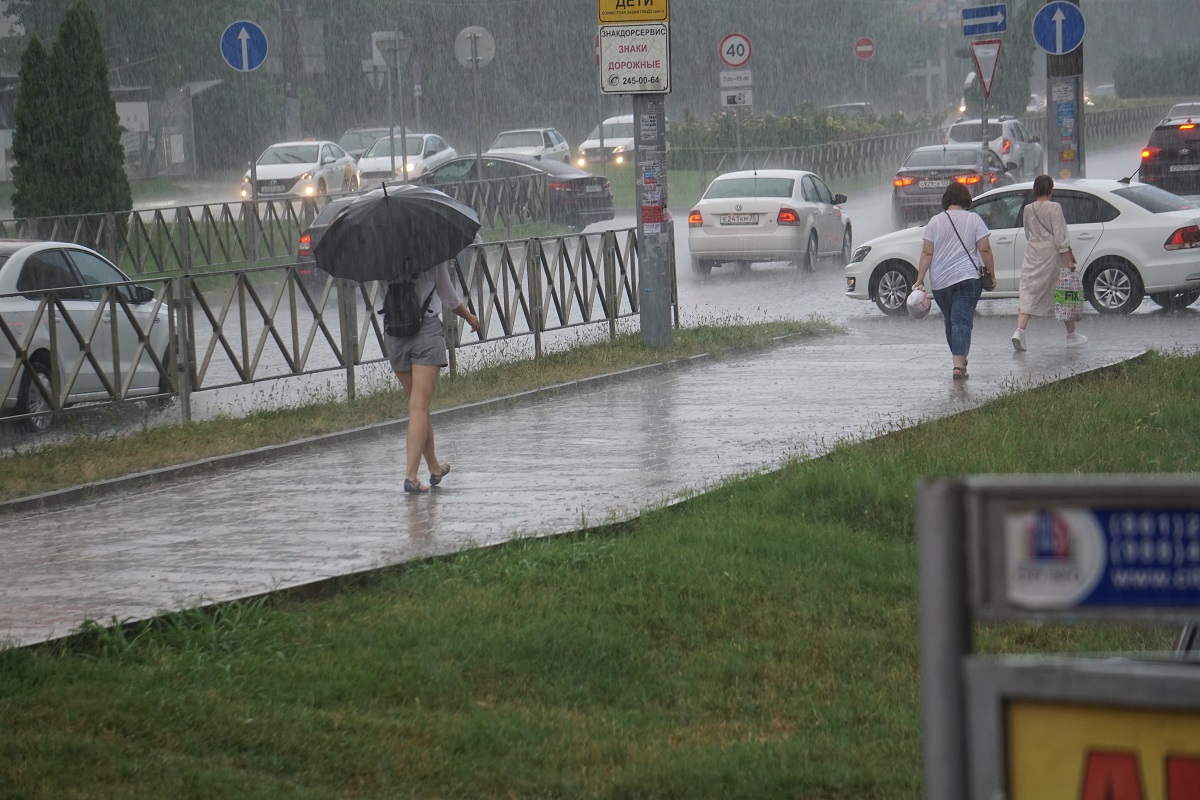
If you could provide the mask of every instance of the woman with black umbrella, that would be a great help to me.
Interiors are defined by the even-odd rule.
[[[472,332],[478,331],[479,320],[465,305],[453,287],[447,261],[417,275],[412,288],[415,296],[422,299],[424,317],[416,334],[405,338],[396,337],[385,333],[385,350],[392,367],[408,398],[409,417],[406,441],[406,472],[403,489],[407,493],[427,493],[430,486],[437,486],[450,470],[450,462],[441,462],[437,455],[430,413],[430,405],[441,369],[448,364],[448,354],[441,314],[445,307],[467,322]],[[418,472],[423,455],[431,473],[428,486],[419,481]]]

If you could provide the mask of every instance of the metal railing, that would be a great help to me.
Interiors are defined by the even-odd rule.
[[[776,168],[801,169],[815,172],[829,182],[869,176],[895,170],[909,153],[917,147],[943,141],[944,130],[939,128],[914,131],[800,147],[755,148],[738,151],[728,148],[671,148],[672,167],[697,169],[703,176],[708,173],[721,174],[735,170]],[[1147,134],[1169,109],[1169,103],[1137,107],[1086,112],[1088,136],[1092,139],[1127,138],[1142,133]],[[1022,121],[1031,136],[1045,137],[1045,114],[1022,117]]]
[[[0,396],[13,401],[19,392],[32,390],[50,412],[61,412],[83,392],[89,401],[120,402],[139,397],[178,397],[183,422],[190,420],[193,393],[335,371],[344,371],[347,397],[355,397],[357,372],[362,366],[385,361],[382,322],[375,309],[381,305],[383,285],[335,280],[317,271],[315,278],[303,278],[295,263],[214,270],[183,269],[179,274],[139,280],[138,284],[153,290],[153,298],[136,304],[121,286],[83,287],[100,293],[99,299],[81,310],[78,289],[0,295],[0,303],[20,298],[29,308],[23,313],[0,317],[0,351],[11,353],[13,368],[0,373]],[[532,336],[535,358],[543,354],[543,333],[606,322],[610,339],[617,335],[617,320],[639,314],[637,238],[633,229],[597,233],[475,244],[453,263],[452,278],[465,303],[481,321],[473,335],[457,317],[444,314],[452,373],[457,370],[457,349],[506,338]],[[168,309],[166,337],[151,332],[162,308]],[[25,375],[46,374],[46,381],[23,382]],[[122,330],[134,332],[133,350]],[[36,414],[25,408],[19,418],[32,419]],[[679,308],[673,291],[676,326]]]

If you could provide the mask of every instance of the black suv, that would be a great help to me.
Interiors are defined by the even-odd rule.
[[[1177,116],[1163,119],[1152,132],[1148,144],[1143,148],[1139,177],[1142,182],[1154,185],[1178,195],[1200,195],[1200,130],[1192,117]]]

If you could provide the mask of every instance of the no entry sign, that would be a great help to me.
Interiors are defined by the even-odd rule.
[[[854,42],[854,53],[856,57],[864,61],[871,58],[875,52],[875,43],[870,37],[861,37]]]

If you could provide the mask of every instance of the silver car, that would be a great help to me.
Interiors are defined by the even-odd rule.
[[[138,286],[108,260],[89,248],[70,243],[0,240],[0,395],[3,408],[30,417],[24,422],[35,432],[51,426],[53,409],[82,402],[152,395],[171,391],[168,379],[169,310],[149,288]],[[47,398],[55,397],[60,401],[52,405]]]
[[[770,169],[732,172],[715,178],[688,215],[688,243],[693,268],[699,275],[708,275],[714,267],[729,263],[748,265],[755,262],[791,261],[805,270],[815,270],[819,257],[839,257],[844,265],[851,256],[852,234],[850,219],[840,207],[847,199],[845,195],[832,193],[815,173],[800,170]]]
[[[988,120],[987,138],[990,149],[1001,157],[1011,176],[1016,181],[1031,180],[1043,172],[1044,152],[1039,137],[1030,135],[1020,119],[1006,115]],[[981,143],[983,134],[980,118],[960,117],[948,130],[945,137],[945,143]]]

